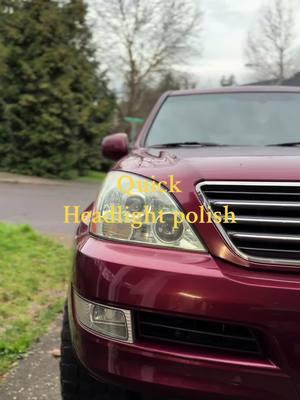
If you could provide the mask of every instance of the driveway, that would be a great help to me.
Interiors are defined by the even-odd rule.
[[[75,228],[73,224],[68,225],[64,224],[64,205],[78,205],[82,207],[88,206],[96,197],[100,184],[66,183],[41,182],[36,183],[14,183],[0,182],[0,221],[5,221],[13,223],[25,223],[46,234],[53,236],[67,244],[71,243]],[[47,335],[42,338],[40,342],[34,345],[26,358],[20,361],[18,365],[7,378],[0,388],[0,400],[6,400],[60,400],[59,371],[59,358],[52,357],[52,350],[60,348],[60,333],[61,315],[51,327]]]

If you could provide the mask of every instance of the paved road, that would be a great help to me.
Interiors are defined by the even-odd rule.
[[[66,243],[71,243],[75,225],[64,225],[64,205],[79,205],[84,208],[95,199],[100,185],[96,184],[90,184],[68,183],[64,185],[58,184],[24,184],[0,183],[0,220],[15,223],[28,223],[38,230],[56,237]],[[59,339],[61,315],[50,329],[48,334],[38,343],[34,345],[27,357],[19,363],[18,367],[10,374],[0,388],[0,400],[60,400],[58,360],[52,357],[51,351],[60,346]]]
[[[58,237],[70,239],[73,235],[75,228],[74,224],[64,224],[64,205],[79,205],[83,209],[91,203],[96,198],[100,184],[73,183],[44,185],[42,184],[26,184],[0,183],[0,220],[15,223],[28,223],[38,230],[51,235]]]

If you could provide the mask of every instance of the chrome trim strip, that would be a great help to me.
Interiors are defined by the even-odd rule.
[[[238,222],[242,222],[251,224],[252,223],[278,224],[296,225],[300,225],[300,219],[290,220],[292,219],[274,218],[269,218],[261,217],[263,218],[257,217],[245,216],[236,216],[235,220]]]
[[[284,207],[300,208],[300,202],[290,202],[282,203],[284,202],[264,201],[254,201],[234,200],[211,200],[210,203],[217,206],[231,205],[235,206],[250,207],[256,206],[259,207],[263,207],[286,208]]]
[[[215,206],[231,206],[252,207],[276,207],[274,208],[285,207],[300,208],[300,203],[295,201],[291,201],[286,203],[282,203],[274,201],[266,201],[236,200],[212,200],[209,202]]]
[[[263,252],[265,251],[269,252],[273,252],[272,251],[276,253],[294,253],[292,254],[298,253],[300,257],[300,250],[295,251],[295,250],[277,249],[264,248],[252,247],[247,247],[241,246],[240,248],[247,251],[254,251]]]
[[[266,182],[262,181],[203,181],[199,183],[195,186],[212,185],[221,185],[226,186],[230,185],[251,186],[271,186],[275,187],[279,186],[300,187],[300,182],[295,182],[283,181],[285,182],[279,181],[280,182],[274,181],[270,181]]]
[[[284,235],[273,235],[254,233],[241,233],[229,231],[227,231],[228,235],[233,237],[240,238],[245,238],[262,240],[285,241],[293,241],[300,242],[300,236]]]
[[[207,212],[210,210],[210,204],[205,195],[202,191],[202,186],[209,185],[218,185],[227,186],[231,185],[248,186],[264,186],[262,187],[271,186],[275,187],[279,186],[300,187],[300,182],[276,182],[248,181],[202,181],[195,186],[196,190]],[[300,266],[300,260],[283,259],[252,256],[247,255],[236,247],[230,239],[228,235],[221,224],[214,224],[216,228],[221,234],[223,238],[228,246],[235,254],[241,258],[250,262],[251,262],[269,265],[268,264],[278,265],[282,264],[288,266]]]

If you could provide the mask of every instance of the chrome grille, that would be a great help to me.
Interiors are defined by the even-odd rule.
[[[229,210],[235,213],[237,224],[225,223],[217,225],[226,240],[237,253],[244,258],[262,263],[286,263],[290,265],[300,265],[300,183],[264,182],[205,182],[197,185],[197,190],[205,205],[215,211],[220,211],[224,214],[224,206],[228,206]]]

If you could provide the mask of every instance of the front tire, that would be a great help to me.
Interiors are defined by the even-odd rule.
[[[91,377],[78,360],[74,352],[71,340],[67,305],[64,310],[61,338],[61,348],[60,371],[61,390],[62,400],[124,400],[128,400],[132,397],[129,394],[105,384],[100,383]]]

